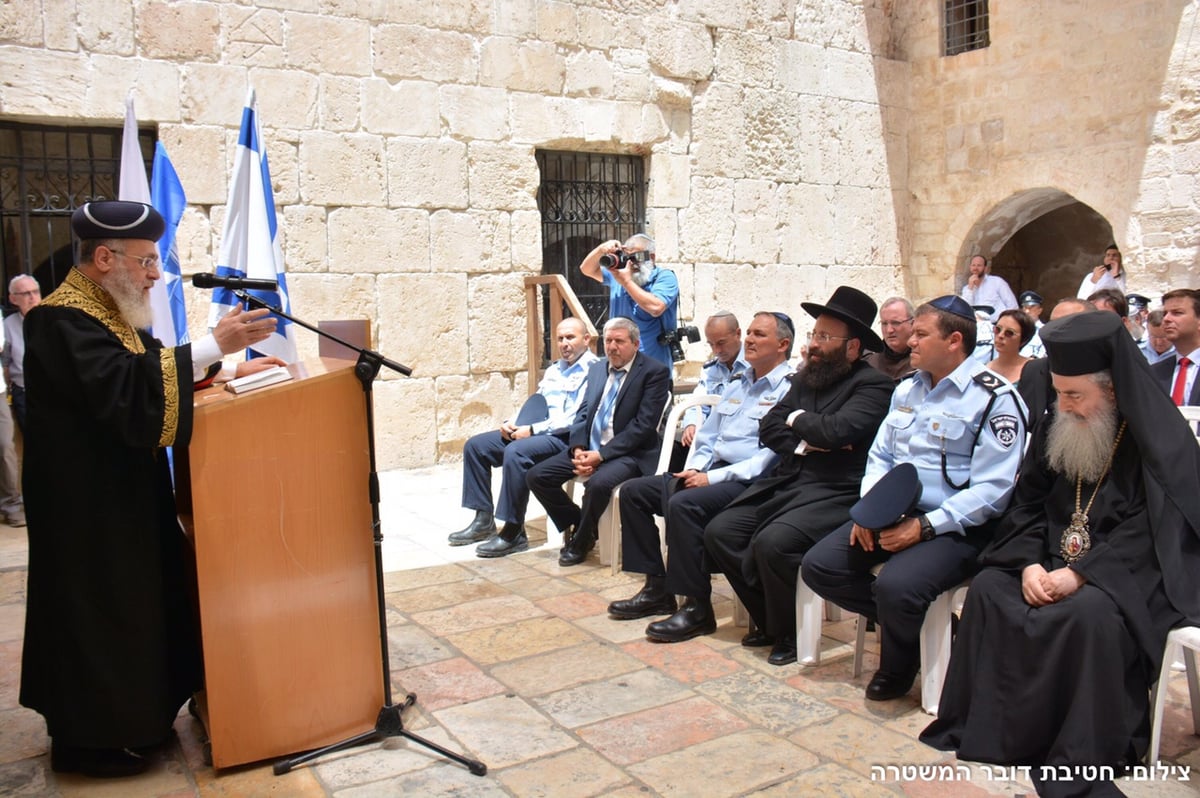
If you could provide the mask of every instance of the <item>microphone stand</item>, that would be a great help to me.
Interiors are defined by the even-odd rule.
[[[359,353],[354,370],[363,390],[366,409],[366,428],[369,457],[369,494],[372,510],[372,525],[384,700],[373,729],[333,744],[276,762],[273,766],[273,773],[279,776],[288,773],[295,767],[330,753],[396,736],[405,737],[467,767],[473,775],[484,776],[488,767],[483,763],[447,749],[406,729],[403,722],[402,712],[416,703],[416,694],[409,693],[401,704],[394,703],[391,688],[388,637],[385,606],[379,483],[376,465],[372,385],[381,368],[385,366],[405,376],[411,376],[411,368],[391,360],[376,351],[357,346],[286,313],[244,290],[238,289],[232,292],[246,304],[247,309],[264,308],[278,316]]]

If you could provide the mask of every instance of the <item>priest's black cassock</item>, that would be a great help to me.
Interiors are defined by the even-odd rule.
[[[165,350],[157,340],[128,326],[106,291],[74,269],[61,287],[27,315],[25,368],[28,404],[24,480],[29,536],[29,577],[20,702],[44,715],[55,742],[89,749],[152,746],[165,738],[181,705],[201,684],[197,628],[189,598],[190,569],[185,564],[185,540],[179,526],[164,446],[187,444],[192,424],[192,365],[189,345]]]
[[[980,557],[985,569],[972,581],[939,706],[939,716],[921,735],[922,741],[936,748],[956,751],[960,759],[1007,765],[1110,766],[1118,776],[1122,766],[1136,764],[1146,751],[1149,735],[1149,690],[1157,676],[1167,633],[1173,625],[1200,620],[1200,597],[1193,576],[1200,571],[1200,504],[1194,482],[1200,470],[1200,451],[1190,430],[1159,387],[1115,314],[1095,312],[1069,316],[1042,328],[1054,372],[1071,375],[1111,368],[1119,416],[1127,425],[1108,476],[1102,481],[1088,516],[1092,547],[1071,567],[1087,581],[1063,600],[1036,609],[1022,598],[1021,571],[1035,562],[1049,570],[1064,567],[1059,540],[1076,506],[1076,483],[1047,467],[1044,454],[1051,416],[1038,425],[997,539]],[[1054,785],[1047,783],[1038,787],[1090,790],[1090,784]],[[1083,484],[1081,494],[1084,505],[1096,485]],[[1058,359],[1052,347],[1061,337]]]

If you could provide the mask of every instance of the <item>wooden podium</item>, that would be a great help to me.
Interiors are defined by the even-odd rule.
[[[294,380],[235,396],[218,386],[196,393],[194,430],[189,450],[176,453],[176,485],[181,521],[194,545],[206,688],[198,703],[210,737],[214,768],[284,756],[330,744],[372,729],[384,698],[372,517],[368,488],[369,463],[364,393],[349,361],[315,360],[289,367]]]

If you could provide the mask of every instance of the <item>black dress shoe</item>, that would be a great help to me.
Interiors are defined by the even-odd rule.
[[[476,556],[483,558],[492,558],[501,557],[511,554],[526,551],[529,547],[527,535],[523,527],[519,527],[515,533],[511,533],[506,524],[505,530],[476,547]]]
[[[149,761],[141,756],[127,749],[93,749],[68,746],[52,742],[51,751],[51,766],[53,771],[61,773],[75,773],[98,778],[117,778],[137,775],[145,772],[149,767]]]
[[[783,638],[776,642],[767,660],[770,665],[780,666],[795,663],[797,660],[797,651],[795,639],[791,638]]]
[[[865,693],[867,699],[877,701],[891,700],[906,695],[910,690],[915,679],[915,672],[903,673],[892,673],[879,670],[874,675],[867,687]]]
[[[655,642],[681,642],[700,635],[713,633],[716,629],[716,621],[709,598],[699,599],[689,597],[682,608],[666,619],[649,624],[646,629],[647,638]]]
[[[675,596],[666,591],[664,577],[647,576],[645,586],[631,598],[612,602],[608,607],[608,612],[611,617],[621,620],[630,620],[655,615],[670,615],[676,612],[678,607]]]
[[[775,644],[775,639],[760,628],[757,628],[744,635],[741,641],[741,646],[750,648],[759,647],[771,646]]]
[[[595,545],[596,539],[593,534],[580,531],[576,529],[568,544],[560,551],[559,562],[560,566],[573,566],[583,563],[587,558],[588,554]]]
[[[460,546],[487,540],[496,534],[495,520],[491,511],[478,510],[473,521],[466,527],[449,535],[447,540],[451,546]]]

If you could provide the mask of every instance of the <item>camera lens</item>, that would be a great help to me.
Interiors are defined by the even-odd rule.
[[[617,258],[611,254],[604,254],[600,256],[599,261],[600,266],[610,269],[617,267]]]

